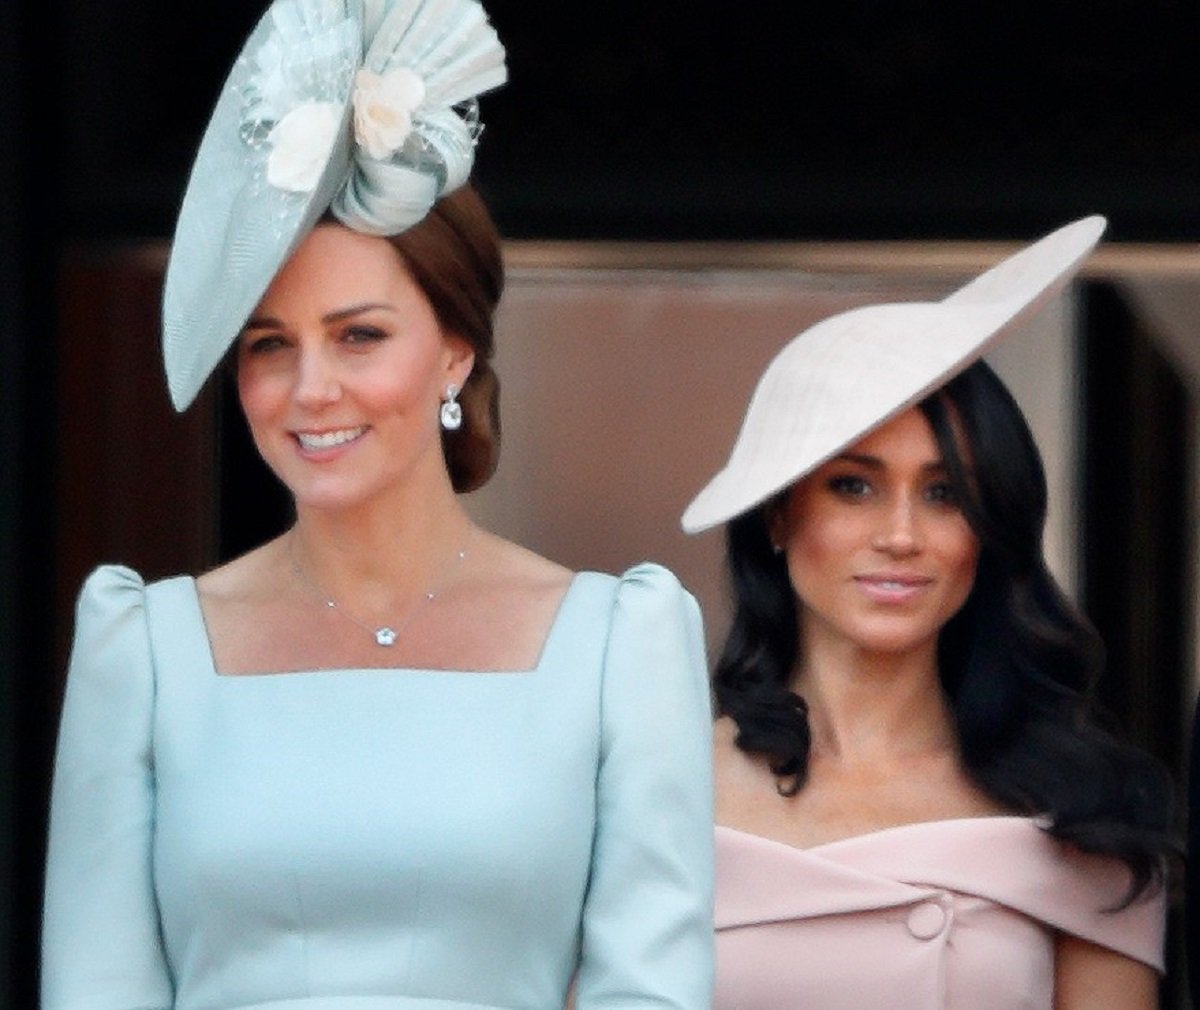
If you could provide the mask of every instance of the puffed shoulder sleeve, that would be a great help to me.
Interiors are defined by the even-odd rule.
[[[141,578],[130,569],[108,566],[95,570],[85,582],[78,601],[75,631],[58,737],[51,804],[42,946],[42,1010],[169,1010],[173,1005],[172,988],[162,948],[151,870],[154,787],[151,744],[154,696],[154,681]]]
[[[711,755],[711,709],[700,613],[695,600],[665,568],[647,564],[628,570],[617,587],[605,656],[596,836],[584,918],[581,959],[575,990],[578,1010],[606,1007],[663,1007],[710,1010],[712,997],[713,949],[713,853]]]

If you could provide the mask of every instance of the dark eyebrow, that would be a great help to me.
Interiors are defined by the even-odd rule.
[[[326,324],[343,320],[366,312],[379,310],[395,312],[395,308],[388,303],[372,303],[368,302],[349,306],[329,313],[322,317],[322,321]]]
[[[854,453],[842,453],[834,457],[834,461],[841,461],[859,465],[874,470],[884,469],[884,462],[877,457]],[[937,460],[922,465],[922,470],[928,472],[945,472],[947,468],[943,460]]]
[[[369,302],[352,305],[329,313],[322,317],[322,322],[326,324],[337,322],[370,311],[378,310],[395,311],[391,305],[384,303],[373,303]],[[282,329],[283,325],[281,321],[273,317],[261,316],[255,316],[247,321],[244,330],[259,329]]]
[[[840,453],[833,459],[836,461],[848,462],[854,464],[859,465],[873,469],[883,469],[883,462],[878,457],[852,453]]]
[[[282,329],[282,323],[278,320],[272,317],[253,317],[248,320],[243,328],[244,331],[255,329]]]

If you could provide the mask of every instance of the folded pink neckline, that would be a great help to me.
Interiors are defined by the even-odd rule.
[[[975,896],[1009,908],[1061,930],[1118,950],[1161,969],[1162,897],[1137,902],[1119,913],[1107,912],[1123,899],[1130,880],[1126,867],[1115,859],[1083,853],[1062,843],[1044,831],[1038,818],[1003,816],[948,819],[899,825],[804,848],[721,825],[717,825],[717,929],[907,906],[947,892]]]

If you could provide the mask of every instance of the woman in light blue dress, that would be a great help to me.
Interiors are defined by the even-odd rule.
[[[182,576],[147,585],[129,568],[99,567],[82,589],[59,738],[51,816],[42,964],[43,1010],[468,1010],[575,1006],[708,1008],[712,976],[710,717],[700,619],[694,600],[664,568],[644,563],[619,577],[567,570],[475,525],[457,497],[490,477],[498,454],[497,383],[491,367],[492,315],[503,283],[498,239],[483,203],[466,181],[477,128],[474,109],[460,104],[503,80],[503,52],[474,0],[379,3],[276,0],[235,67],[197,157],[173,246],[164,302],[164,350],[171,395],[182,410],[220,359],[228,358],[256,447],[295,499],[295,524],[280,537],[198,578]]]

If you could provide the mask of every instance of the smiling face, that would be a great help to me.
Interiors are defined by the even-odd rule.
[[[307,237],[273,281],[242,333],[237,350],[239,396],[252,436],[264,460],[291,491],[299,507],[338,508],[359,505],[408,481],[446,480],[437,409],[449,383],[461,387],[472,365],[472,351],[463,340],[444,333],[425,295],[411,277],[398,253],[387,240],[360,234],[336,224],[322,224]]]
[[[921,410],[913,408],[871,433],[794,485],[771,522],[772,540],[785,549],[790,580],[797,595],[804,655],[824,643],[872,654],[911,654],[923,651],[935,657],[938,632],[963,605],[973,585],[979,551],[978,541],[957,504],[933,433]]]

